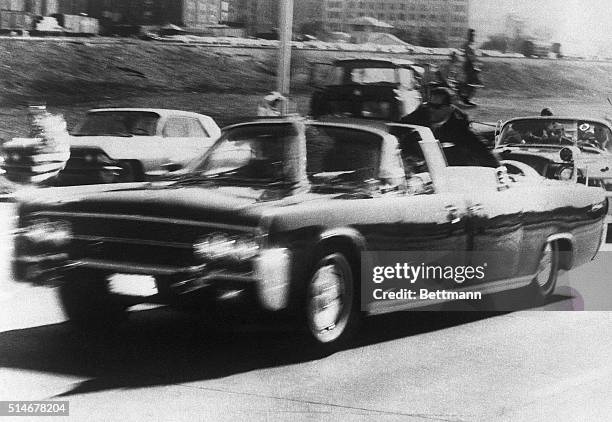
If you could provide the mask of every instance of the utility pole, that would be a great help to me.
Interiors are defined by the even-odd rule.
[[[280,44],[278,65],[277,78],[277,91],[281,93],[285,98],[289,99],[290,89],[290,74],[291,52],[292,27],[293,21],[293,0],[279,0],[279,28]],[[285,116],[288,112],[288,102],[286,99],[282,104],[281,114]]]

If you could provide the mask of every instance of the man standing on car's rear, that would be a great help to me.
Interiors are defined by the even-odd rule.
[[[400,119],[402,123],[412,124],[429,127],[435,136],[445,147],[445,154],[450,165],[457,166],[482,166],[498,168],[500,164],[498,160],[486,147],[479,137],[470,129],[468,116],[451,103],[452,93],[446,88],[439,87],[432,90],[429,101],[421,105],[413,112]]]

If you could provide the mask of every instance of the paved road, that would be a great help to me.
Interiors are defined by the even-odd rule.
[[[612,312],[545,312],[541,309],[502,314],[460,313],[406,313],[369,319],[356,346],[323,359],[314,359],[305,352],[298,335],[287,326],[255,324],[216,334],[206,332],[186,316],[160,308],[132,313],[131,323],[110,339],[93,339],[74,334],[64,321],[52,289],[17,285],[3,276],[0,283],[0,400],[69,399],[72,420],[204,420],[293,420],[508,421],[609,421],[612,409],[609,393],[612,388]],[[588,303],[612,303],[609,291],[601,293],[608,280],[610,261],[603,257],[562,278],[562,282],[579,290]],[[565,309],[577,306],[575,298],[560,293],[545,309]],[[7,242],[0,240],[2,253],[7,253]]]

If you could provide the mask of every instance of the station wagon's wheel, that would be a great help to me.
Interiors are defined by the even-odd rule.
[[[540,299],[547,299],[552,295],[555,289],[558,275],[559,265],[559,256],[558,247],[555,242],[547,242],[541,253],[536,275],[533,280],[532,285]]]
[[[333,252],[328,254],[323,254],[317,262],[314,267],[307,285],[305,310],[306,314],[306,322],[309,334],[315,345],[321,351],[330,352],[335,350],[348,342],[356,330],[360,320],[359,298],[357,292],[354,268],[343,254],[338,252]]]
[[[108,281],[103,274],[89,271],[75,270],[66,275],[63,282],[59,288],[59,298],[65,313],[71,322],[75,324],[77,328],[84,330],[93,330],[98,331],[112,329],[127,317],[126,306],[110,293],[108,286]]]

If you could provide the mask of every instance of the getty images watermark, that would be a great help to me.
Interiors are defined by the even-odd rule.
[[[422,286],[418,288],[390,288],[384,287],[374,288],[372,294],[373,300],[393,300],[397,299],[408,300],[449,300],[482,299],[482,291],[458,291],[441,288],[432,289],[422,285],[430,282],[441,283],[445,282],[453,287],[452,282],[455,286],[461,285],[467,281],[481,281],[485,279],[485,269],[489,264],[485,263],[477,266],[466,266],[442,265],[438,264],[430,265],[423,262],[417,264],[405,262],[401,263],[397,262],[393,266],[375,266],[372,270],[372,283],[381,285],[390,281],[395,281],[414,286]]]
[[[541,266],[538,254],[517,252],[509,247],[507,251],[468,251],[458,250],[403,252],[370,251],[361,253],[361,310],[372,312],[391,310],[411,310],[439,311],[443,310],[508,311],[536,308],[542,310],[612,310],[612,300],[602,301],[602,291],[593,291],[601,284],[612,295],[612,283],[597,283],[590,280],[583,280],[579,271],[569,273],[561,271],[556,283],[556,290],[542,302],[538,297],[535,276]],[[611,265],[609,269],[601,268],[601,276],[607,280]],[[567,259],[559,255],[560,260]]]
[[[405,306],[409,308],[413,308],[453,301],[480,301],[484,298],[480,287],[488,278],[489,256],[473,257],[467,261],[464,252],[450,251],[426,251],[422,252],[362,252],[362,280],[361,297],[363,310],[386,306],[393,307]]]

